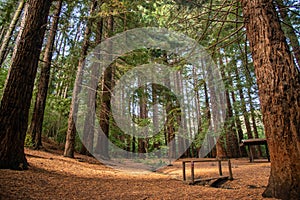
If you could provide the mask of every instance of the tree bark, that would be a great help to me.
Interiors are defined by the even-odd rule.
[[[60,12],[61,12],[62,4],[62,0],[59,0],[57,3],[56,8],[53,19],[45,50],[43,61],[43,65],[41,69],[41,72],[38,86],[38,90],[35,104],[32,118],[31,123],[29,130],[29,135],[30,133],[32,137],[32,141],[36,149],[39,149],[42,145],[42,128],[44,116],[44,112],[46,104],[46,101],[50,76],[51,63],[53,52],[54,43],[58,25]]]
[[[159,127],[159,120],[158,115],[159,117],[158,98],[158,94],[159,94],[157,90],[158,89],[158,85],[154,83],[151,85],[152,87],[152,97],[153,111],[152,109],[153,115],[152,119],[153,121],[153,133],[158,134],[160,130]],[[157,141],[155,141],[153,145],[154,147],[154,149],[159,149],[161,145],[161,141],[159,140]],[[153,81],[154,82],[154,78]]]
[[[197,70],[193,65],[193,70],[192,75],[195,88],[195,100],[196,110],[198,125],[198,129],[196,134],[202,134],[203,129],[202,125],[203,127],[201,112],[200,98],[199,89],[200,84],[198,78],[197,74]],[[187,150],[187,156],[195,157],[199,157],[199,153],[198,149],[195,153],[195,146],[194,141]],[[187,129],[187,126],[186,117],[184,117],[184,128]],[[190,139],[192,140],[193,138],[192,131],[190,134]],[[182,92],[183,88],[188,88],[186,87],[181,86],[181,90]],[[200,144],[198,148],[200,151]],[[181,79],[181,83],[182,85],[182,81]],[[209,147],[210,146],[206,147],[209,148]],[[193,154],[197,153],[196,154],[196,155]],[[187,94],[187,91],[186,92]]]
[[[113,68],[114,67],[110,66],[105,70],[102,86],[102,95],[101,100],[102,98],[101,104],[99,122],[100,120],[100,126],[104,134],[99,136],[98,137],[97,145],[95,151],[100,154],[102,155],[103,159],[109,159],[109,150],[108,152],[109,145],[108,141],[109,135],[110,118],[111,108],[111,94],[113,83],[112,85],[113,75],[112,77],[113,72]],[[109,16],[107,20],[107,29],[106,36],[107,38],[112,36],[113,35],[114,25],[114,20],[113,16]],[[107,55],[111,58],[107,58],[112,61],[111,56],[112,55]],[[109,52],[111,52],[111,49],[108,49]]]
[[[223,158],[227,157],[226,152],[224,141],[224,136],[221,132],[220,128],[218,127],[218,123],[221,123],[222,118],[222,114],[218,104],[216,90],[213,80],[218,78],[220,78],[216,76],[221,76],[221,75],[214,73],[211,68],[208,67],[207,70],[208,77],[207,80],[207,85],[209,90],[210,98],[210,103],[212,112],[211,113],[211,118],[210,125],[214,133],[219,133],[219,137],[216,144],[216,157],[219,158]],[[225,99],[218,99],[223,102],[219,102],[220,104],[224,103],[223,100]],[[223,106],[225,105],[221,105],[219,106]]]
[[[2,42],[2,44],[0,50],[0,69],[4,61],[7,54],[7,48],[12,35],[21,14],[25,4],[25,0],[20,0],[18,7],[15,13],[7,31]]]
[[[25,18],[25,25],[20,37],[20,41],[16,49],[16,53],[12,61],[12,62],[0,107],[0,168],[26,169],[28,164],[24,152],[24,143],[28,122],[28,117],[33,88],[38,65],[38,62],[42,45],[47,22],[47,19],[51,3],[51,0],[28,0],[28,12]]]
[[[239,72],[237,66],[235,68],[235,72],[237,83],[237,85],[239,93],[241,104],[241,110],[244,118],[245,128],[246,126],[246,131],[248,138],[249,139],[253,138],[252,129],[251,131],[251,126],[249,118],[249,113],[247,111],[246,103],[242,86],[241,81],[241,77],[240,79]]]
[[[4,38],[4,36],[6,32],[5,33],[6,27],[4,26],[1,27],[0,36],[0,42],[1,44]]]
[[[244,138],[244,134],[242,128],[240,117],[239,110],[240,109],[236,108],[238,106],[235,106],[236,102],[235,94],[233,90],[231,93],[231,96],[236,117],[235,115],[235,119],[236,129],[238,136],[238,143],[241,143]],[[241,158],[242,157],[247,157],[247,152],[245,146],[239,146],[239,150]]]
[[[146,86],[142,86],[140,89],[139,100],[140,111],[140,115],[139,117],[143,124],[144,123],[146,123],[142,120],[146,120],[148,116],[147,102],[146,89],[147,89]],[[145,158],[145,154],[147,151],[147,143],[146,139],[147,131],[146,129],[144,133],[143,131],[143,137],[140,136],[138,139],[138,149],[139,157],[141,158]]]
[[[83,143],[82,147],[80,151],[81,154],[86,154],[93,153],[94,136],[96,111],[96,105],[95,101],[96,97],[96,92],[95,88],[97,88],[99,75],[99,71],[98,66],[97,64],[93,64],[92,69],[91,81],[90,86],[91,89],[88,92],[88,99],[89,101],[87,106],[89,111],[85,119],[84,129],[83,134]],[[100,44],[102,39],[103,31],[103,18],[101,18],[97,23],[98,29],[97,27],[96,36],[96,44]]]
[[[255,112],[252,100],[251,91],[251,90],[248,85],[247,92],[249,97],[250,111],[251,118],[253,130],[254,136],[254,138],[259,138],[259,136],[256,123]],[[262,157],[262,150],[260,145],[258,145],[256,146],[257,150],[257,155],[258,157]]]
[[[225,92],[226,98],[227,110],[226,117],[226,121],[225,123],[227,132],[226,133],[226,140],[227,138],[226,144],[226,148],[228,157],[231,157],[235,158],[240,157],[239,152],[239,146],[238,141],[237,134],[234,127],[234,123],[232,107],[231,103],[230,96],[228,89],[227,88]],[[229,155],[230,153],[230,156]]]
[[[237,66],[235,66],[235,72],[237,83],[237,85],[239,93],[241,104],[241,109],[244,119],[245,126],[246,128],[246,132],[249,140],[253,138],[249,116],[247,109],[245,98],[242,86],[241,79],[239,75],[239,71]],[[250,146],[251,150],[249,148],[248,150],[250,154],[250,151],[253,153],[255,158],[257,157],[256,150],[257,149],[253,146]]]
[[[76,127],[75,128],[76,119],[74,114],[77,113],[78,109],[78,94],[80,93],[82,80],[82,75],[84,68],[84,64],[85,58],[88,52],[89,44],[89,39],[91,34],[91,30],[89,20],[88,22],[85,31],[84,39],[82,47],[81,56],[79,61],[78,64],[76,77],[73,91],[72,98],[71,106],[68,121],[68,127],[65,146],[64,155],[66,157],[74,158],[75,145]],[[91,5],[90,14],[92,14],[96,6],[96,0],[94,0]]]
[[[204,112],[208,128],[211,124],[211,115],[209,99],[207,84],[204,80],[203,85],[205,97],[205,112]],[[217,156],[216,144],[215,139],[216,141],[215,137],[210,134],[209,134],[208,138],[209,142],[209,148],[213,147],[211,151],[210,153],[209,151],[209,157],[213,157],[213,158]]]
[[[241,123],[240,116],[240,112],[238,108],[237,109],[235,93],[234,91],[231,91],[231,96],[233,108],[233,110],[235,114],[234,120],[235,122],[235,126],[238,137],[238,143],[241,143],[242,139],[244,139],[244,136]],[[247,156],[247,152],[245,146],[240,146],[239,144],[239,153],[241,157],[245,157]],[[229,84],[233,85],[232,77],[230,75],[229,78]]]
[[[177,109],[176,105],[174,104],[174,100],[175,100],[171,93],[171,91],[167,89],[171,87],[171,81],[169,76],[166,76],[164,80],[165,87],[163,91],[164,95],[164,99],[165,103],[164,107],[166,112],[165,125],[164,129],[168,147],[168,158],[171,159],[176,157],[176,144],[175,140],[176,118],[176,113],[175,109]],[[168,64],[168,60],[167,55],[165,52],[163,56],[164,57],[163,59],[166,64]]]
[[[298,67],[300,67],[300,45],[299,40],[296,34],[290,19],[288,15],[287,9],[288,8],[284,5],[283,0],[277,0],[274,2],[276,2],[280,15],[280,16],[284,22],[285,23],[287,24],[286,29],[286,37],[288,37],[290,41],[290,45],[292,46],[293,51]]]
[[[265,197],[273,197],[283,199],[300,199],[300,137],[299,133],[300,127],[300,75],[295,66],[283,32],[272,0],[242,0],[244,21],[252,55],[259,88],[259,92],[265,130],[270,152],[271,162],[271,172],[268,185],[263,195]]]
[[[227,156],[231,158],[235,158],[239,157],[239,148],[237,136],[234,126],[233,114],[233,110],[230,97],[229,89],[228,89],[230,82],[228,77],[225,72],[222,55],[220,54],[219,60],[221,71],[222,78],[225,83],[225,90],[226,110],[226,116],[224,126],[224,128],[226,136],[226,148]]]
[[[168,101],[166,104],[166,127],[165,127],[166,129],[167,141],[169,149],[168,150],[168,155],[170,159],[175,158],[176,154],[175,137],[175,122],[174,117],[175,119],[174,112],[175,112],[174,109],[176,109],[173,105],[170,99],[167,96]]]

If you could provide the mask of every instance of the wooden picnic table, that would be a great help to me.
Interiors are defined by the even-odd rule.
[[[221,178],[228,178],[231,180],[233,180],[232,170],[231,166],[231,162],[230,159],[208,159],[198,158],[194,158],[192,159],[183,159],[182,161],[183,177],[183,181],[186,181],[186,163],[191,163],[191,180],[190,184],[194,184],[196,182],[203,181],[204,179],[195,180],[195,175],[194,171],[195,167],[195,163],[208,162],[217,162],[218,164],[219,173],[219,177],[212,177],[204,180],[209,180]],[[223,176],[222,167],[222,163],[223,161],[227,161],[228,165],[229,176]]]
[[[248,146],[249,156],[250,162],[253,162],[254,160],[254,158],[251,146],[258,145],[265,145],[266,153],[268,161],[269,163],[270,161],[269,151],[268,149],[267,140],[263,138],[256,138],[254,139],[248,139],[242,140],[242,144],[241,142],[240,146],[244,146],[246,145]]]

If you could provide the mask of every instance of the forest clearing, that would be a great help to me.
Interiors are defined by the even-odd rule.
[[[300,0],[93,0],[0,0],[0,199],[254,199],[273,198],[285,200],[300,200]]]
[[[181,162],[177,161],[171,166],[164,167],[156,172],[152,172],[138,169],[125,169],[121,171],[113,169],[101,164],[94,158],[78,154],[75,155],[75,159],[66,158],[62,156],[63,150],[52,150],[58,148],[52,144],[45,143],[46,151],[36,151],[28,149],[25,150],[30,166],[28,171],[17,171],[5,170],[0,177],[0,199],[129,199],[213,199],[262,199],[261,194],[266,187],[270,170],[270,163],[265,159],[250,163],[248,159],[233,159],[232,161],[234,180],[222,184],[220,188],[213,188],[208,186],[190,185],[182,181],[182,171]],[[204,163],[196,169],[195,174],[205,177],[215,176],[217,173],[216,166],[209,163]]]

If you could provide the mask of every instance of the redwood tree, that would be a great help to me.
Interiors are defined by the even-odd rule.
[[[76,114],[78,110],[78,94],[79,94],[81,90],[82,77],[83,69],[84,71],[85,58],[88,53],[88,49],[90,46],[90,38],[92,31],[90,25],[91,27],[91,20],[89,20],[85,29],[84,39],[83,43],[80,57],[77,68],[77,72],[73,90],[72,99],[69,115],[68,122],[68,127],[66,135],[66,140],[65,145],[64,156],[67,157],[74,158],[75,145],[76,129],[76,120],[74,116],[74,114]],[[97,6],[97,2],[98,1],[94,0],[91,5],[90,12],[91,16],[94,12]]]
[[[101,129],[102,130],[104,134],[98,135],[97,142],[97,146],[96,144],[95,151],[96,153],[101,155],[103,159],[109,159],[109,145],[108,141],[109,135],[110,123],[111,99],[111,93],[113,86],[113,70],[114,72],[113,66],[109,66],[104,72],[102,84],[102,92],[100,108],[100,113],[99,122]],[[106,38],[110,37],[113,35],[114,27],[114,18],[111,14],[107,19],[107,27]],[[112,55],[109,54],[107,58],[107,59],[112,60]],[[112,52],[112,46],[109,46],[108,52]]]
[[[59,18],[62,6],[62,0],[58,0],[54,14],[54,15],[45,50],[43,61],[43,65],[41,69],[41,73],[40,75],[38,87],[38,91],[35,104],[30,126],[29,131],[32,137],[32,141],[34,144],[36,149],[40,148],[42,145],[41,134],[42,136],[42,128],[44,116],[44,112],[46,104],[46,101],[50,76],[51,63],[53,52],[54,42],[58,26]]]
[[[25,17],[25,25],[20,37],[20,41],[17,46],[15,56],[13,57],[3,96],[0,107],[0,168],[27,169],[27,161],[24,152],[24,143],[28,122],[28,116],[34,83],[38,65],[39,58],[43,40],[49,11],[51,3],[51,0],[28,0],[28,11]]]
[[[290,52],[283,32],[272,0],[242,0],[244,20],[252,54],[259,91],[261,105],[266,136],[269,147],[271,160],[271,172],[268,185],[263,195],[265,197],[273,197],[283,199],[300,199],[300,193],[300,124],[300,75],[297,70]]]

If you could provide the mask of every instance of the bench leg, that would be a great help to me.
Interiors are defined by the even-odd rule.
[[[191,161],[191,183],[194,184],[194,163],[195,162]]]
[[[250,158],[250,162],[253,162],[253,154],[252,150],[251,145],[248,145],[249,153]]]
[[[233,180],[233,176],[232,171],[231,162],[229,158],[228,160],[228,164],[229,176],[229,180]]]
[[[186,175],[185,166],[185,162],[182,162],[183,174],[183,181],[186,181]]]
[[[219,160],[218,162],[219,174],[221,177],[223,175],[222,170],[221,161]]]

